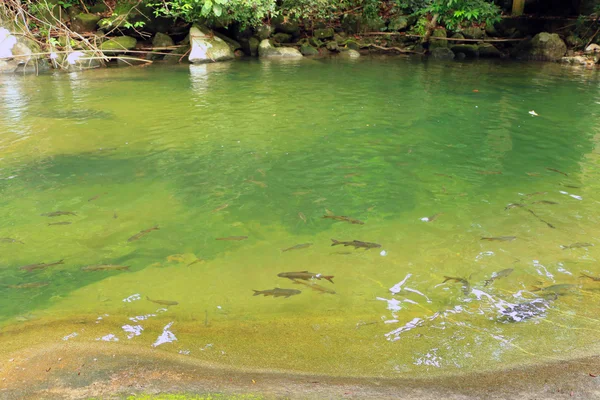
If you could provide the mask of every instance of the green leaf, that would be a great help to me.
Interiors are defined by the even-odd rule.
[[[214,13],[216,17],[220,17],[222,13],[222,6],[219,4],[214,4],[213,7],[213,13]]]
[[[204,4],[202,8],[201,13],[204,16],[206,16],[211,12],[212,8],[212,2],[211,0],[207,0]]]

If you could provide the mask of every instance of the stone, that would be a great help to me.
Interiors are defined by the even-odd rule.
[[[188,58],[191,63],[205,63],[230,60],[234,58],[234,52],[228,43],[219,37],[214,35],[211,30],[204,26],[193,25],[189,33],[191,45],[191,51]]]
[[[564,63],[576,65],[587,65],[589,61],[586,57],[582,56],[575,56],[571,57],[565,57],[561,58],[561,62]]]
[[[316,38],[321,39],[329,39],[333,38],[335,33],[333,28],[325,28],[321,29],[315,29],[314,32],[313,36]]]
[[[0,27],[0,59],[12,59],[13,57],[12,48],[17,44],[17,40],[16,36],[12,35],[10,31],[6,28]]]
[[[215,36],[221,39],[227,43],[228,43],[232,50],[232,51],[236,52],[234,51],[242,48],[241,44],[237,41],[219,32],[215,31],[213,31],[214,36]]]
[[[388,26],[388,31],[394,32],[397,31],[402,31],[407,29],[409,25],[409,20],[408,16],[404,16],[403,15],[394,17],[389,21]]]
[[[97,15],[93,14],[80,13],[74,17],[71,23],[71,29],[78,33],[83,33],[95,31],[99,21],[100,21],[101,17]]]
[[[454,33],[451,37],[451,38],[460,39],[465,39],[464,35],[458,32],[456,33]]]
[[[473,26],[472,27],[464,28],[461,31],[465,38],[474,39],[483,39],[485,35],[485,31],[482,28]]]
[[[585,52],[588,53],[593,53],[600,52],[600,45],[593,43],[586,47]]]
[[[367,31],[378,32],[383,31],[387,28],[386,25],[386,21],[382,18],[378,16],[377,17],[371,18],[364,18],[361,24],[362,28],[363,29]]]
[[[73,70],[73,71],[85,69],[96,68],[102,65],[101,60],[91,51],[74,51],[66,55],[65,59],[68,70]]]
[[[440,47],[441,48],[434,48],[430,53],[432,57],[432,58],[442,60],[450,60],[454,59],[455,55],[453,51],[447,48],[448,47],[444,48]]]
[[[299,50],[291,47],[274,47],[268,39],[265,39],[260,42],[258,49],[259,57],[262,58],[301,58],[303,57]]]
[[[152,43],[153,47],[161,48],[165,47],[169,47],[174,45],[174,43],[173,39],[169,36],[165,34],[158,32],[154,37]]]
[[[322,41],[314,37],[310,37],[309,40],[309,44],[314,47],[318,48],[323,46],[324,44]]]
[[[493,23],[487,23],[485,27],[485,32],[487,35],[491,37],[495,37],[499,36],[499,33],[497,29]]]
[[[174,49],[169,55],[165,55],[164,57],[164,61],[170,64],[180,63],[179,62],[184,59],[185,55],[191,50],[189,46],[185,46],[184,44],[184,46]]]
[[[490,43],[483,43],[478,46],[478,49],[479,57],[490,58],[498,58],[503,56],[501,52],[493,45]]]
[[[340,56],[342,57],[354,59],[361,57],[359,52],[355,50],[350,49],[345,51],[340,52]]]
[[[102,51],[108,51],[108,52],[116,50],[130,50],[136,47],[137,41],[135,38],[128,36],[122,36],[118,37],[115,37],[109,40],[104,42],[99,46]]]
[[[328,41],[326,44],[327,51],[328,50],[333,52],[337,52],[339,51],[339,47],[337,43],[338,42],[332,41]]]
[[[469,44],[456,44],[451,47],[451,49],[455,54],[458,53],[463,53],[468,58],[475,58],[479,56],[478,46],[477,45]]]
[[[300,46],[300,51],[303,56],[311,56],[318,55],[319,53],[318,49],[314,47],[309,44],[304,44]]]
[[[264,25],[260,26],[256,28],[256,35],[261,41],[270,37],[272,33],[272,29],[270,25]]]
[[[291,34],[283,33],[277,33],[272,36],[273,40],[277,43],[290,43],[292,40],[292,36]]]
[[[530,46],[526,53],[530,58],[551,61],[556,61],[561,59],[565,54],[567,50],[567,47],[563,40],[556,34],[551,34],[546,32],[542,32],[534,36],[529,45]]]
[[[349,39],[343,44],[349,49],[356,50],[357,52],[360,48],[360,46],[359,44],[356,40],[350,39]]]
[[[334,41],[339,45],[343,45],[343,44],[346,40],[347,39],[343,36],[337,33],[335,33],[334,36]]]
[[[467,57],[466,56],[464,53],[460,52],[456,53],[455,54],[455,59],[458,60],[463,60]]]
[[[430,38],[429,49],[431,50],[435,48],[447,48],[448,46],[448,41],[444,40],[435,40],[435,38],[445,38],[447,37],[447,33],[445,29],[441,28],[434,30]]]

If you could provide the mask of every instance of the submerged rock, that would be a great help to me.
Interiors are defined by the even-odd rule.
[[[435,48],[430,52],[431,56],[435,59],[446,60],[450,60],[454,59],[455,55],[453,51],[447,48]]]
[[[93,14],[80,13],[73,18],[71,24],[71,29],[76,32],[79,33],[91,32],[96,30],[97,25],[101,18],[100,16]]]
[[[303,57],[299,50],[291,47],[274,47],[268,39],[266,39],[261,41],[259,45],[258,50],[259,57],[264,58],[301,58]]]
[[[126,50],[130,50],[136,47],[137,42],[135,38],[128,36],[121,36],[119,37],[115,37],[101,44],[100,49],[103,51]]]
[[[451,49],[455,54],[458,53],[463,53],[468,58],[475,58],[479,56],[479,50],[477,45],[467,44],[458,44],[452,46]]]
[[[497,58],[502,57],[502,53],[493,45],[489,43],[483,43],[478,46],[478,49],[479,57],[492,58]]]
[[[319,53],[318,49],[317,49],[309,44],[304,44],[300,46],[300,51],[303,56],[311,56],[318,55]]]
[[[190,30],[189,34],[191,46],[191,51],[188,58],[191,63],[205,63],[230,60],[234,58],[234,54],[229,44],[222,39],[212,34],[211,30],[205,27],[195,25]]]

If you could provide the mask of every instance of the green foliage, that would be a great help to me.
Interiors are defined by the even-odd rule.
[[[492,24],[499,21],[501,12],[500,8],[493,3],[485,0],[434,0],[421,12],[439,15],[439,21],[444,23],[445,26],[451,29],[454,29],[461,25],[484,22],[488,24]]]

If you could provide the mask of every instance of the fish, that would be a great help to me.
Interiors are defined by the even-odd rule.
[[[307,191],[300,191],[292,193],[292,195],[296,196],[300,196],[308,194],[312,192],[311,190]]]
[[[568,174],[557,169],[552,168],[548,168],[547,166],[546,170],[547,170],[561,174],[568,177]]]
[[[381,246],[380,244],[368,242],[358,241],[360,240],[346,241],[346,242],[333,239],[332,240],[331,238],[332,242],[331,246],[341,245],[348,246],[353,246],[355,249],[360,248],[364,248],[367,250],[373,248],[380,248]]]
[[[243,182],[252,183],[263,188],[266,188],[268,186],[265,182],[257,181],[256,181],[252,179],[248,179]]]
[[[288,248],[282,249],[282,252],[286,252],[292,250],[304,249],[309,247],[312,246],[312,243],[304,243],[302,244],[298,244]]]
[[[551,286],[543,287],[538,287],[534,286],[530,291],[532,292],[536,292],[541,291],[547,293],[551,293],[558,294],[562,292],[570,291],[578,287],[574,284],[556,284]]]
[[[205,261],[205,260],[198,258],[197,259],[193,261],[187,265],[188,267],[197,263],[200,263]]]
[[[584,278],[588,278],[592,280],[593,281],[600,281],[600,277],[595,277],[588,275],[584,273],[583,274],[582,272],[580,277]]]
[[[129,266],[107,264],[105,265],[92,265],[81,268],[82,271],[103,271],[124,270],[129,270]]]
[[[432,222],[436,220],[439,216],[443,214],[443,213],[440,212],[428,217],[421,218],[422,221],[427,222]]]
[[[301,212],[299,212],[298,215],[301,220],[304,221],[305,224],[307,221],[307,219],[305,215]]]
[[[53,212],[41,214],[41,216],[52,217],[63,216],[67,215],[71,215],[75,216],[78,215],[74,212],[68,211],[55,211]]]
[[[352,182],[348,182],[344,184],[347,186],[358,187],[362,187],[367,186],[367,183],[358,183]]]
[[[560,247],[563,249],[569,249],[582,248],[593,247],[594,245],[590,243],[584,243],[579,242],[569,245],[561,245]]]
[[[500,171],[479,171],[476,173],[484,175],[499,175],[503,173]]]
[[[60,222],[49,223],[48,226],[65,225],[69,225],[73,223],[70,221],[62,221]]]
[[[325,214],[329,216],[333,216],[334,214],[331,210],[327,209],[325,209]]]
[[[556,202],[547,200],[540,200],[532,203],[530,204],[539,204],[556,205],[560,203]]]
[[[494,272],[489,279],[484,281],[484,286],[487,286],[497,279],[504,278],[502,277],[506,277],[509,275],[513,272],[513,268],[509,268],[496,272]]]
[[[318,203],[328,200],[325,198],[320,198],[314,201],[312,202],[314,203]]]
[[[157,224],[156,226],[143,230],[129,238],[127,241],[130,242],[136,241],[137,240],[149,233],[155,230],[159,230],[159,228]]]
[[[215,240],[224,241],[240,241],[248,239],[248,236],[229,236],[231,237],[226,237],[218,238]]]
[[[327,280],[332,283],[334,283],[333,280],[334,276],[328,276],[320,274],[307,271],[302,271],[298,272],[283,272],[278,274],[278,277],[287,278],[293,280],[299,279],[302,280],[309,280],[314,279],[319,280],[323,279]]]
[[[516,236],[500,236],[498,237],[482,237],[481,240],[492,241],[512,241],[516,239]]]
[[[103,192],[105,193],[98,194],[88,199],[88,203],[89,202],[93,201],[99,198],[100,196],[108,194],[107,192]]]
[[[16,243],[23,244],[25,243],[21,241],[16,239],[6,237],[4,238],[0,238],[0,242],[3,243]]]
[[[447,174],[439,173],[435,173],[433,174],[438,176],[445,177],[452,179],[453,179],[453,176]]]
[[[33,271],[33,270],[44,269],[53,266],[61,264],[64,264],[64,260],[62,259],[58,261],[53,263],[43,263],[27,265],[19,267],[20,270]]]
[[[562,186],[569,188],[573,188],[578,189],[582,187],[580,186],[568,184],[562,184]]]
[[[462,284],[462,288],[464,295],[468,295],[470,292],[470,284],[466,279],[458,277],[454,277],[444,276],[444,280],[443,283],[445,283],[449,281],[452,281],[457,282]]]
[[[264,178],[266,175],[265,171],[261,169],[257,169],[257,170]]]
[[[360,176],[360,174],[358,173],[351,173],[344,175],[344,178],[348,178],[356,176]]]
[[[535,177],[540,176],[540,173],[534,172],[527,172],[525,173],[529,176],[531,176]]]
[[[15,289],[19,289],[36,288],[47,286],[49,285],[49,282],[33,282],[31,283],[27,283],[15,285],[5,285],[6,287]]]
[[[538,195],[544,195],[548,193],[549,192],[532,192],[534,193],[525,194],[526,197],[530,197]]]
[[[363,225],[364,223],[365,222],[355,219],[345,216],[325,215],[322,217],[325,219],[331,219],[341,221],[348,222],[352,224],[356,224]]]
[[[527,206],[525,204],[517,203],[510,203],[505,207],[505,211],[510,209],[523,207]]]
[[[301,284],[310,288],[316,291],[323,293],[332,294],[337,294],[334,290],[327,288],[324,287],[315,283],[308,283],[296,280],[293,279],[294,283],[297,284]]]
[[[225,204],[223,205],[218,207],[211,211],[214,213],[214,212],[218,212],[228,207],[229,205],[230,204]]]
[[[555,226],[548,222],[544,220],[540,217],[533,211],[531,209],[527,209],[528,213],[529,212],[539,220],[544,223],[549,227],[553,229],[555,229]]]
[[[166,300],[158,300],[152,299],[147,296],[146,295],[146,299],[151,302],[161,305],[168,306],[172,306],[180,304],[176,301]]]
[[[264,295],[265,297],[269,296],[278,297],[283,297],[288,298],[294,295],[298,295],[302,292],[299,290],[293,289],[289,289],[273,288],[275,289],[261,291],[255,290],[253,290],[254,292],[253,296]]]

